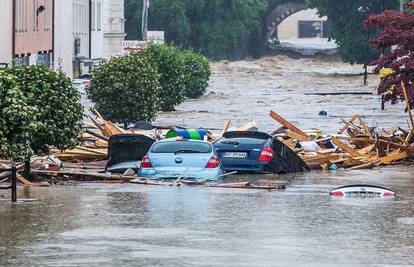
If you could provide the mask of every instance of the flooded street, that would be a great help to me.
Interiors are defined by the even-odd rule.
[[[39,188],[33,187],[20,190],[18,194],[34,202],[17,204],[14,208],[4,199],[0,205],[0,237],[0,266],[334,266],[400,266],[414,264],[414,183],[411,166],[367,171],[313,173],[274,177],[288,182],[288,190],[279,192],[197,187],[159,187],[155,186],[86,184],[75,186],[56,186],[49,188]],[[385,185],[397,191],[400,196],[393,199],[356,199],[340,200],[329,196],[328,191],[338,185],[366,182]]]
[[[265,179],[272,179],[287,182],[287,190],[276,192],[253,190],[195,187],[169,187],[126,184],[78,184],[63,186],[19,188],[18,196],[26,201],[11,205],[7,191],[0,191],[0,266],[405,266],[414,265],[414,166],[392,166],[374,170],[317,172],[288,175],[265,175]],[[362,76],[355,76],[362,68],[328,60],[303,59],[293,60],[282,56],[257,60],[213,64],[213,75],[208,93],[199,100],[190,100],[178,107],[176,112],[160,114],[155,124],[183,124],[189,127],[221,128],[225,119],[230,119],[235,128],[251,120],[257,121],[259,129],[270,131],[279,126],[268,116],[269,110],[274,110],[303,129],[317,128],[333,134],[340,128],[340,117],[350,117],[357,112],[366,118],[368,125],[380,125],[384,127],[399,125],[406,127],[407,121],[402,105],[388,106],[381,112],[379,98],[375,93],[377,77],[370,77],[369,86],[362,87]],[[335,199],[327,193],[336,186],[359,183],[382,185],[396,191],[398,197],[386,199]],[[346,95],[332,96],[304,95],[308,93],[339,92],[373,92],[375,95]],[[235,176],[228,181],[248,181],[264,177],[250,176]],[[328,116],[319,117],[320,110],[328,111]]]

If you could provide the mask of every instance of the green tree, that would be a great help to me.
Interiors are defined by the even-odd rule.
[[[37,115],[38,111],[36,107],[29,106],[27,97],[18,85],[17,78],[10,74],[0,70],[0,154],[0,158],[19,160],[25,160],[32,155],[31,143],[30,140],[31,134],[36,128]]]
[[[72,84],[71,79],[62,72],[51,71],[42,65],[29,66],[23,65],[21,66],[15,66],[5,71],[17,78],[19,88],[27,97],[27,103],[29,106],[36,107],[38,111],[37,115],[38,127],[31,134],[31,147],[35,154],[44,154],[49,152],[50,146],[60,150],[64,150],[72,148],[77,144],[77,138],[82,129],[83,108],[80,102],[79,94]]]
[[[36,117],[33,121],[37,127],[31,128],[29,141],[31,154],[26,154],[25,162],[26,166],[25,175],[28,176],[30,171],[30,157],[33,154],[40,155],[49,153],[51,147],[61,150],[70,149],[76,146],[77,142],[77,138],[82,129],[83,108],[79,100],[79,94],[73,86],[70,78],[62,72],[51,71],[42,65],[29,66],[23,65],[13,67],[4,71],[6,74],[14,76],[17,82],[17,86],[25,98],[25,105],[36,110]]]
[[[338,51],[343,60],[352,64],[363,64],[365,68],[372,61],[378,57],[380,52],[368,44],[368,40],[373,39],[378,33],[378,29],[367,30],[364,26],[364,22],[368,15],[374,13],[379,13],[385,9],[397,9],[399,6],[399,0],[393,0],[386,1],[380,0],[349,0],[340,2],[328,0],[306,0],[311,8],[317,8],[319,16],[327,16],[329,25],[329,35],[331,39],[335,40],[339,47]],[[365,13],[357,11],[361,7],[368,7]]]
[[[168,45],[151,43],[148,48],[139,53],[148,57],[149,61],[156,66],[160,75],[160,80],[161,89],[158,96],[161,110],[164,111],[173,111],[175,106],[183,102],[185,98],[185,78],[184,61],[177,47]]]
[[[166,39],[168,43],[174,42],[185,47],[190,47],[211,58],[216,59],[228,57],[239,57],[246,54],[249,47],[249,42],[254,43],[258,41],[251,38],[252,32],[256,31],[261,22],[261,18],[267,7],[267,0],[151,0],[149,12],[149,30],[164,30],[166,34]],[[125,0],[127,24],[126,22],[126,30],[128,34],[128,38],[134,39],[141,35],[141,21],[142,5],[141,0]]]
[[[184,85],[185,83],[185,93],[186,97],[193,98],[197,98],[204,94],[207,89],[211,71],[208,59],[201,55],[202,54],[195,53],[190,50],[186,50],[182,52],[184,64],[185,78]]]
[[[94,102],[97,110],[110,120],[116,122],[124,124],[124,127],[139,120],[150,121],[154,120],[159,107],[160,76],[157,70],[157,66],[152,63],[144,53],[133,53],[112,58],[93,71],[92,75],[91,86],[87,88],[88,97]]]

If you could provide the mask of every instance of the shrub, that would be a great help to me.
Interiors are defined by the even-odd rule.
[[[155,65],[151,63],[146,55],[142,53],[131,53],[131,54],[115,57],[104,63],[99,67],[93,71],[92,76],[91,85],[87,90],[88,97],[94,102],[98,111],[102,113],[105,117],[114,122],[123,123],[125,128],[129,124],[140,120],[151,121],[155,119],[156,113],[159,109],[159,92],[161,87],[159,82],[160,76]]]
[[[12,158],[16,160],[26,160],[32,153],[30,145],[30,139],[31,133],[36,127],[36,117],[37,109],[27,105],[27,98],[19,88],[16,77],[10,74],[0,71],[0,142],[0,157],[8,159]]]
[[[183,51],[182,58],[183,56],[185,75],[185,82],[184,80],[185,87],[185,91],[186,97],[193,98],[197,98],[201,96],[206,92],[208,85],[209,80],[211,73],[210,67],[208,59],[200,54],[187,50],[188,51]]]
[[[152,43],[141,53],[147,56],[151,62],[155,64],[160,74],[160,81],[161,89],[159,93],[160,107],[161,111],[173,111],[175,106],[181,104],[185,98],[185,74],[183,57],[180,56],[180,52],[176,47],[163,44],[156,44]]]
[[[14,66],[4,72],[16,76],[17,85],[26,98],[26,105],[36,109],[36,127],[30,133],[30,146],[34,154],[39,154],[48,153],[50,146],[62,150],[73,148],[77,143],[77,138],[82,129],[83,108],[79,100],[80,98],[78,93],[72,84],[71,79],[62,72],[56,72],[48,69],[42,65],[35,65],[29,66],[24,65],[20,66]]]

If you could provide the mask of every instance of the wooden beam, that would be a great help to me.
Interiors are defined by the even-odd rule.
[[[332,142],[344,151],[352,155],[353,156],[363,156],[351,147],[341,141],[337,138],[336,137],[332,137]]]
[[[399,161],[406,159],[409,155],[406,151],[401,151],[403,152],[397,151],[389,153],[387,156],[381,157],[380,156],[379,161],[384,164],[390,164],[394,162]]]
[[[230,124],[230,120],[226,119],[224,122],[223,130],[221,131],[220,135],[223,136],[225,132],[227,132],[229,128]]]
[[[303,137],[301,138],[305,141],[309,139],[308,135],[291,123],[273,111],[270,111],[270,116],[275,120],[293,132]]]
[[[249,130],[254,127],[256,127],[256,122],[254,121],[250,121],[252,122],[247,123],[244,125],[238,128],[237,131],[245,131]]]

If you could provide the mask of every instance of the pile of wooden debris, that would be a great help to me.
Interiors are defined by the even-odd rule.
[[[407,130],[398,127],[391,129],[387,129],[375,127],[368,127],[363,119],[360,115],[355,115],[349,120],[342,119],[344,127],[339,130],[337,135],[328,135],[323,132],[318,130],[308,131],[302,131],[276,113],[271,111],[270,116],[284,126],[273,133],[273,135],[297,152],[304,161],[315,168],[331,169],[346,168],[353,170],[371,168],[377,166],[399,163],[414,156],[414,137],[413,139],[414,124],[411,113],[409,112],[412,125],[411,129]]]

